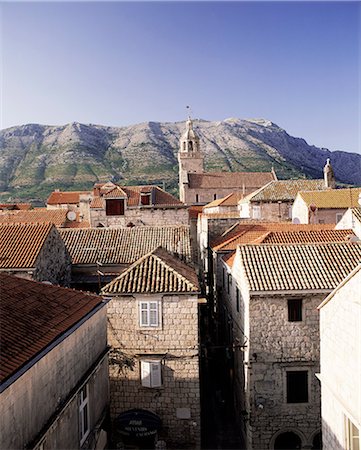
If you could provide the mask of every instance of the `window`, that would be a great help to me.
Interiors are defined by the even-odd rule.
[[[253,210],[252,208],[253,215],[253,219],[260,219],[261,217],[261,209],[260,205],[253,205]]]
[[[195,202],[198,203],[199,201],[199,196],[197,193],[195,197]]]
[[[217,194],[215,192],[214,196],[214,200],[218,199],[217,198]]]
[[[287,381],[287,403],[308,403],[308,371],[286,371]]]
[[[345,426],[346,446],[346,450],[360,450],[360,431],[353,423],[349,418],[345,416]]]
[[[140,362],[141,374],[141,378],[142,386],[153,388],[162,386],[161,365],[161,361],[157,360],[141,360]]]
[[[140,321],[140,326],[155,327],[159,326],[159,321],[158,302],[156,301],[154,302],[140,302],[140,315],[139,313]]]
[[[239,290],[237,286],[236,291],[236,309],[238,313],[239,311],[240,306],[239,299],[240,301],[239,296]]]
[[[302,321],[302,299],[289,299],[288,302],[288,321]]]
[[[124,215],[124,199],[107,199],[106,202],[106,214],[107,216],[116,215]]]
[[[88,385],[85,385],[80,391],[79,395],[80,399],[79,412],[80,439],[80,445],[82,445],[86,439],[90,432],[89,425],[89,404]]]
[[[151,193],[141,193],[140,199],[141,201],[141,205],[146,206],[151,204]]]
[[[230,287],[232,283],[232,278],[231,274],[228,274],[227,277],[227,291],[229,295],[230,292]]]
[[[336,223],[339,223],[341,220],[343,216],[343,213],[336,213]]]

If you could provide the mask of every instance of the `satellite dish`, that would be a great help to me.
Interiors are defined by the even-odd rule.
[[[67,214],[67,219],[70,221],[74,221],[76,218],[76,213],[73,211],[68,211]]]

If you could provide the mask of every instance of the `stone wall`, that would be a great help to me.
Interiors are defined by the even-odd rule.
[[[360,326],[361,312],[361,299],[360,295],[361,277],[361,270],[336,292],[334,296],[320,308],[321,360],[322,414],[322,426],[324,445],[324,449],[344,449],[345,437],[345,416],[361,431],[361,332]]]
[[[152,328],[139,327],[139,298],[129,297],[113,298],[108,306],[108,331],[109,341],[112,347],[119,350],[120,364],[111,364],[110,372],[111,415],[113,419],[122,412],[135,408],[146,409],[158,415],[162,421],[162,428],[157,437],[166,441],[168,447],[184,447],[195,448],[200,446],[200,395],[199,388],[198,311],[197,295],[162,296],[155,296],[139,297],[143,300],[159,301],[161,306],[161,326]],[[142,387],[140,373],[140,360],[146,356],[162,360],[162,386],[158,388]],[[185,418],[180,418],[182,412],[186,411]]]
[[[165,208],[139,207],[130,208],[126,207],[124,216],[107,216],[105,210],[101,209],[90,209],[91,225],[92,227],[96,227],[100,224],[107,227],[124,227],[131,223],[136,226],[141,226],[180,225],[188,225],[189,221],[188,211],[185,207],[177,208]]]
[[[41,430],[48,425],[48,421],[68,397],[72,390],[77,387],[89,369],[96,361],[106,348],[106,308],[104,307],[90,318],[69,336],[44,356],[33,366],[1,393],[0,410],[1,423],[0,448],[5,449],[21,449],[38,437]],[[44,449],[63,448],[79,448],[79,420],[77,391],[56,421],[46,432]],[[89,388],[90,428],[93,429],[106,409],[108,396],[107,357],[98,369],[89,379]]]
[[[254,206],[260,206],[260,219],[269,221],[273,222],[286,221],[291,221],[292,213],[292,202],[284,202],[280,203],[270,202],[269,203],[263,202],[258,204],[251,201],[250,214],[250,219],[256,219],[254,212]]]
[[[59,233],[55,227],[53,227],[48,236],[40,252],[35,264],[35,269],[32,278],[37,281],[48,281],[54,284],[65,286],[69,286],[71,279],[71,258]]]

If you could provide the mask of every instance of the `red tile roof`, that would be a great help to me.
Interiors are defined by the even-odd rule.
[[[47,201],[47,204],[51,205],[64,204],[78,204],[80,199],[80,195],[83,194],[90,194],[90,191],[55,191],[50,194],[50,195]]]
[[[31,203],[3,203],[5,204],[0,204],[0,210],[30,210],[32,207]]]
[[[121,294],[142,293],[146,294],[159,293],[175,293],[198,292],[199,288],[197,276],[194,269],[183,262],[178,258],[172,255],[163,248],[159,247],[145,255],[134,263],[120,275],[102,289],[102,294]]]
[[[1,347],[0,382],[2,383],[35,357],[55,340],[62,335],[96,307],[104,301],[101,297],[74,290],[27,280],[4,274],[0,274],[0,303]]]
[[[67,209],[51,209],[49,210],[45,208],[36,208],[28,211],[14,211],[4,212],[0,213],[0,223],[39,223],[50,222],[54,224],[59,227],[63,226],[67,220]]]
[[[302,243],[309,244],[307,243],[338,242],[346,242],[350,240],[350,237],[356,237],[352,230],[343,229],[343,230],[334,230],[329,230],[287,231],[270,231],[255,241],[256,243],[269,244],[283,244]]]
[[[0,224],[0,246],[1,250],[0,259],[0,269],[21,268],[33,268],[36,262],[36,260],[46,240],[54,226],[55,225],[49,223],[37,224],[27,224],[16,223],[12,224]]]

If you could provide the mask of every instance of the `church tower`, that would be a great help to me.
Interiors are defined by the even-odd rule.
[[[189,116],[186,125],[186,130],[180,138],[180,146],[178,154],[179,170],[179,194],[181,202],[187,203],[188,173],[203,173],[203,156],[200,151],[200,145],[199,138],[193,129],[193,122]]]
[[[335,178],[333,169],[330,163],[330,159],[327,159],[326,166],[325,164],[324,171],[324,182],[325,188],[331,189],[335,189]]]

